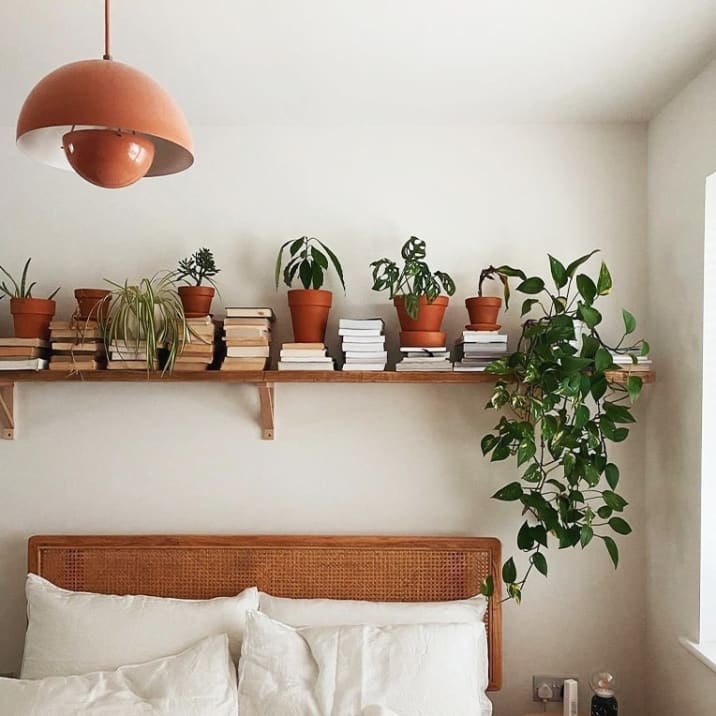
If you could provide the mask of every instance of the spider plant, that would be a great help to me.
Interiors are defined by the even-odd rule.
[[[126,281],[122,284],[105,279],[113,288],[106,300],[110,303],[105,318],[99,321],[106,348],[122,357],[122,351],[135,355],[140,352],[145,355],[147,370],[152,370],[158,359],[158,351],[164,348],[168,353],[162,372],[171,371],[177,356],[181,351],[188,336],[187,324],[181,301],[175,289],[176,275],[172,272],[157,273],[150,278],[143,278],[135,286]]]
[[[0,292],[10,298],[21,299],[28,299],[33,298],[32,291],[37,282],[28,283],[27,278],[28,270],[32,259],[30,257],[26,262],[23,269],[19,283],[15,279],[4,267],[0,266],[0,271],[8,278],[12,285],[10,288],[4,280],[0,285]],[[52,300],[59,291],[59,286],[46,300]]]

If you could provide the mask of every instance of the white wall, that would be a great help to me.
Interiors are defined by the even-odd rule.
[[[650,307],[649,329],[658,362],[659,384],[652,397],[647,417],[646,510],[648,518],[647,591],[648,613],[648,712],[657,716],[675,714],[690,716],[712,712],[716,697],[716,675],[678,646],[679,636],[699,640],[699,592],[701,445],[703,289],[705,202],[705,181],[716,169],[716,63],[710,65],[659,114],[649,128],[649,243],[648,266]]]
[[[73,287],[100,285],[102,276],[121,278],[172,266],[178,257],[203,244],[213,247],[222,266],[221,289],[227,302],[272,303],[279,309],[278,339],[289,334],[284,292],[271,287],[272,263],[278,242],[309,231],[330,243],[345,261],[349,297],[337,295],[330,330],[340,314],[383,315],[395,333],[394,309],[370,290],[368,262],[383,255],[395,256],[411,232],[427,240],[433,266],[452,272],[460,288],[446,319],[454,336],[466,320],[462,299],[474,293],[477,272],[489,262],[509,262],[545,275],[547,250],[567,260],[600,246],[614,276],[615,289],[609,301],[615,334],[622,305],[640,316],[645,312],[646,132],[643,125],[353,128],[197,128],[197,166],[182,176],[148,181],[118,193],[98,190],[73,177],[31,163],[15,151],[10,128],[0,134],[1,263],[15,268],[31,254],[35,276],[46,289],[61,283],[60,314],[69,314]],[[489,465],[480,456],[479,439],[498,419],[482,409],[490,392],[488,386],[288,385],[277,388],[277,441],[261,442],[255,421],[256,397],[251,387],[198,385],[20,385],[17,440],[0,444],[0,672],[18,667],[24,627],[22,586],[26,538],[33,533],[192,532],[399,533],[495,535],[512,551],[519,515],[488,497],[515,473],[511,467]],[[622,565],[615,575],[605,551],[596,545],[584,554],[565,552],[550,554],[551,579],[533,578],[521,609],[508,604],[505,615],[505,688],[496,698],[498,716],[529,711],[532,673],[578,673],[585,682],[592,668],[609,667],[621,677],[625,713],[642,714],[644,543],[643,471],[644,425],[638,425],[627,445],[615,452],[622,469],[634,535],[622,540]],[[661,404],[678,383],[665,377],[658,389]],[[9,330],[7,301],[0,303],[0,330]],[[513,312],[504,321],[513,333],[519,317]],[[690,279],[679,283],[679,290],[689,291]]]

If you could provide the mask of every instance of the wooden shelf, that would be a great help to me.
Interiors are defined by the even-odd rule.
[[[0,372],[0,438],[14,439],[15,423],[14,413],[15,389],[16,383],[65,383],[69,382],[158,383],[227,383],[256,385],[258,389],[259,405],[259,419],[263,439],[274,439],[275,384],[286,383],[401,384],[487,384],[496,382],[498,376],[477,372],[415,372],[377,371],[354,372],[332,371],[226,371],[178,372],[163,374],[159,372],[106,370],[75,373],[66,373],[46,370],[42,371],[26,371]],[[614,371],[607,374],[614,382],[625,383],[629,375],[636,375],[646,383],[654,383],[657,375],[653,372]]]

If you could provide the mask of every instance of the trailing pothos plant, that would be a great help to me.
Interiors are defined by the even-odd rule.
[[[650,350],[647,341],[633,339],[637,321],[630,312],[622,310],[624,333],[616,344],[609,345],[600,333],[602,316],[595,304],[612,289],[612,275],[603,261],[596,280],[577,270],[593,256],[596,250],[566,265],[549,255],[553,291],[541,277],[527,277],[520,269],[509,270],[522,281],[515,290],[529,296],[522,304],[522,316],[539,315],[525,319],[515,352],[492,363],[486,370],[499,377],[487,407],[505,411],[494,430],[482,437],[481,450],[494,462],[512,459],[521,472],[520,479],[509,483],[492,495],[497,500],[517,503],[524,520],[517,534],[517,548],[527,556],[527,564],[521,575],[512,556],[501,567],[507,598],[520,602],[526,580],[534,569],[546,576],[548,572],[546,553],[551,540],[561,549],[575,547],[586,548],[597,540],[604,545],[614,565],[618,567],[619,551],[612,534],[627,535],[632,529],[622,515],[628,503],[619,493],[620,471],[609,455],[611,444],[624,441],[630,435],[628,425],[635,422],[631,407],[639,396],[643,382],[637,374],[628,375],[625,380],[609,373],[614,369],[613,354],[630,354],[634,362]],[[495,587],[490,577],[482,585],[482,593],[491,597]]]
[[[397,296],[403,296],[405,309],[410,318],[415,319],[419,316],[419,300],[421,296],[425,297],[428,303],[432,303],[442,291],[449,296],[455,295],[456,287],[454,281],[448,273],[438,270],[433,272],[425,261],[427,251],[425,241],[413,236],[402,246],[401,255],[404,262],[402,269],[391,259],[382,258],[371,263],[373,281],[372,290],[377,291],[389,290],[390,300]]]

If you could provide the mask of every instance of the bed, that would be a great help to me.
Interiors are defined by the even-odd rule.
[[[500,594],[500,543],[496,539],[479,537],[223,536],[152,535],[110,536],[61,536],[31,536],[28,545],[28,570],[65,589],[106,594],[139,594],[186,599],[204,599],[235,594],[250,585],[280,597],[422,602],[463,599],[476,594],[488,573],[494,578],[496,594]],[[489,690],[499,690],[502,678],[501,610],[499,600],[492,599],[485,615],[489,656]]]

